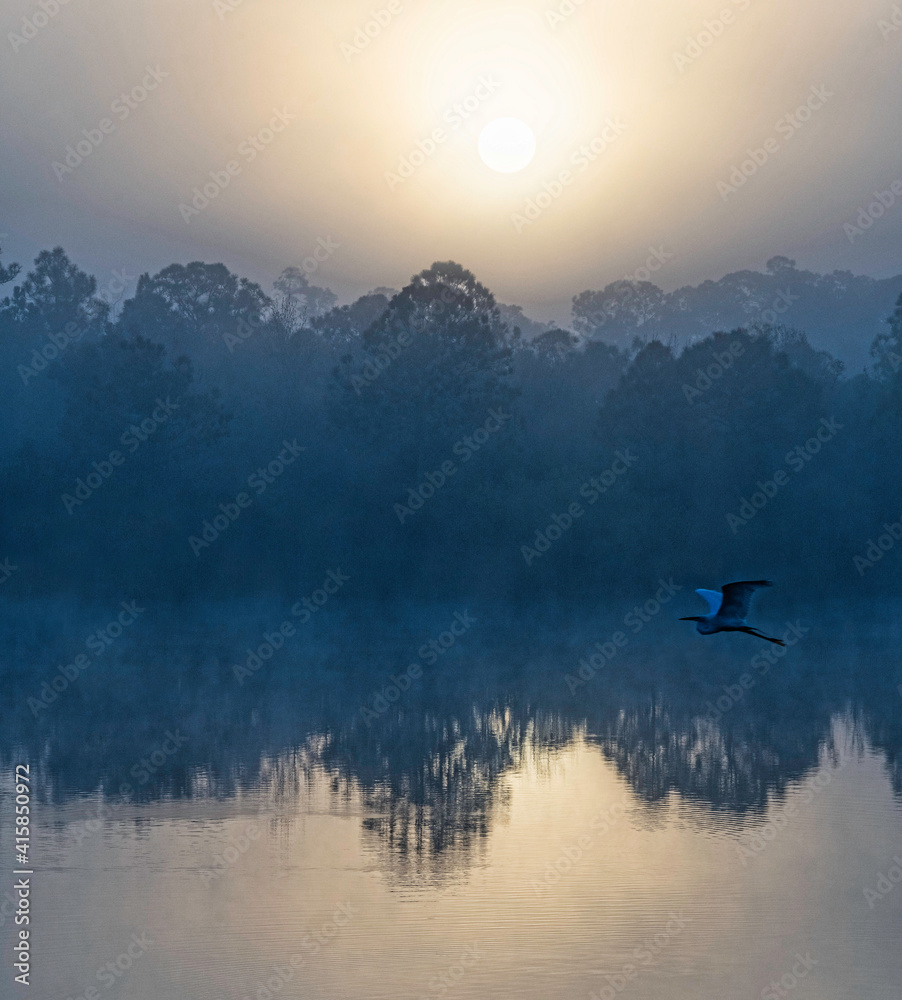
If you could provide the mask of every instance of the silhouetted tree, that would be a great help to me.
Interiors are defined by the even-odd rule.
[[[193,262],[186,265],[172,264],[152,277],[145,273],[140,276],[135,295],[125,302],[117,326],[127,335],[138,335],[167,346],[174,355],[185,353],[193,354],[225,351],[229,345],[228,337],[240,341],[266,328],[272,316],[273,304],[257,284],[233,274],[222,264]]]

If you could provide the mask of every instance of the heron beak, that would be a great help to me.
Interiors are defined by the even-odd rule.
[[[693,621],[697,622],[701,620],[701,618],[697,617],[684,617],[677,620],[686,621]]]

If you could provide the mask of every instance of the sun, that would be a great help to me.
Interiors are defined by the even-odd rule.
[[[515,173],[524,169],[532,160],[536,151],[536,138],[530,127],[520,119],[515,117],[503,117],[491,121],[483,128],[478,141],[478,148],[481,159],[491,169],[500,173]]]

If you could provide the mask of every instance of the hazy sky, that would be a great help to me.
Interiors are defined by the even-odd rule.
[[[540,318],[567,319],[572,294],[634,273],[657,247],[670,256],[654,279],[667,289],[763,262],[781,252],[814,269],[844,268],[881,277],[901,270],[902,197],[853,242],[843,227],[902,175],[902,27],[902,9],[885,0],[583,0],[471,0],[42,0],[5,0],[0,13],[0,231],[5,259],[29,263],[39,249],[60,244],[103,285],[117,268],[133,275],[176,261],[218,260],[270,287],[278,272],[328,245],[315,279],[347,299],[378,285],[398,286],[435,260],[455,259],[475,272],[503,301],[520,303]],[[484,124],[504,115],[520,117],[537,135],[537,156],[520,174],[495,174],[479,158],[476,141]],[[206,183],[216,195],[195,214],[192,192]],[[733,192],[723,186],[744,162],[750,177]],[[520,219],[530,198],[540,209],[527,225]],[[578,151],[597,138],[591,157]]]

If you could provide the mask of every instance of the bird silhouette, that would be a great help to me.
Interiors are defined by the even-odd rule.
[[[772,582],[764,580],[735,582],[723,585],[720,592],[702,589],[695,591],[709,603],[710,612],[707,616],[697,617],[688,617],[679,619],[697,622],[697,630],[700,634],[707,635],[719,632],[743,632],[785,647],[784,641],[764,635],[756,629],[746,624],[752,594],[759,588],[773,586]]]

